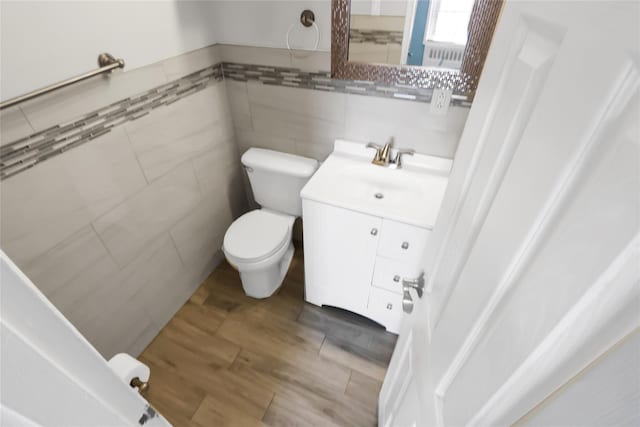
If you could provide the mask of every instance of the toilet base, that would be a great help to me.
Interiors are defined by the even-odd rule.
[[[267,298],[277,291],[282,284],[292,260],[294,252],[294,247],[291,241],[288,247],[280,262],[274,264],[265,268],[252,271],[239,271],[244,291],[248,296],[259,299]]]

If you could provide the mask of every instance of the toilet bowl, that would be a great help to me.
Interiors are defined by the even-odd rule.
[[[300,191],[317,168],[317,160],[280,152],[256,148],[250,148],[242,157],[242,163],[247,172],[255,200],[262,208],[248,212],[234,221],[225,234],[223,245],[223,251],[228,262],[239,271],[244,291],[249,296],[256,298],[266,298],[273,294],[281,285],[290,265],[294,251],[292,240],[293,223],[301,213]]]
[[[280,286],[287,272],[293,256],[292,229],[295,217],[289,215],[275,213],[265,209],[258,209],[245,214],[236,220],[227,231],[224,238],[223,249],[225,255],[230,264],[239,271],[244,291],[249,296],[256,298],[265,298],[273,294]]]

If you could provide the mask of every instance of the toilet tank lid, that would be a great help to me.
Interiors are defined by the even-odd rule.
[[[313,175],[318,166],[317,160],[291,154],[260,148],[251,148],[243,154],[241,161],[243,165],[256,169],[266,170],[290,175],[298,177],[307,178]]]

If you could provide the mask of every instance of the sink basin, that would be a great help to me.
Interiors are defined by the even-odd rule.
[[[351,197],[363,203],[372,203],[376,205],[392,205],[419,197],[423,194],[416,183],[414,174],[401,170],[395,170],[384,168],[370,164],[349,166],[336,170],[335,178],[338,184],[335,189],[346,197]]]
[[[426,228],[433,228],[445,191],[451,164],[451,160],[423,155],[415,155],[405,160],[401,169],[396,169],[370,164],[375,150],[369,149],[363,144],[338,140],[334,151],[327,159],[303,189],[301,193],[302,198],[325,203]]]

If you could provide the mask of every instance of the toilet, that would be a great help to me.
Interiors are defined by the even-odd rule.
[[[223,251],[228,262],[239,271],[244,291],[249,296],[256,298],[265,298],[270,296],[280,287],[287,272],[293,256],[292,230],[295,219],[303,214],[300,191],[319,166],[316,160],[266,149],[251,148],[243,154],[241,161],[248,175],[255,200],[262,208],[248,212],[234,221],[225,234],[223,245]]]

